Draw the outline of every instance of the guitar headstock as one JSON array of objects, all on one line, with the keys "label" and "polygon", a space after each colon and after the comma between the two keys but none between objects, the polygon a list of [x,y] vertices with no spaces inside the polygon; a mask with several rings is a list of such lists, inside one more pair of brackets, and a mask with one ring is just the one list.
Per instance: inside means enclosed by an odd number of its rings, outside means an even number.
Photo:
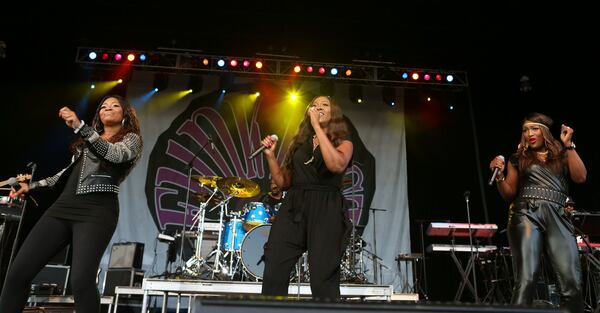
[{"label": "guitar headstock", "polygon": [[27,180],[31,179],[31,174],[20,174],[16,176],[16,180],[19,182],[23,182]]}]

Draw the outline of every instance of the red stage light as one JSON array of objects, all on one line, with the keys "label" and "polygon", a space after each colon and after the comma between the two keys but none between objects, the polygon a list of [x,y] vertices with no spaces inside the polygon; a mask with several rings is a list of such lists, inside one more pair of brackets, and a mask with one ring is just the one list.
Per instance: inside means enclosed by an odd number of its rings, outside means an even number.
[{"label": "red stage light", "polygon": [[230,66],[235,67],[239,64],[238,63],[237,60],[231,60],[230,62]]},{"label": "red stage light", "polygon": [[320,67],[318,70],[319,74],[324,74],[326,70],[325,69],[324,67]]},{"label": "red stage light", "polygon": [[312,66],[308,66],[306,69],[306,72],[311,73],[314,71],[313,67]]}]

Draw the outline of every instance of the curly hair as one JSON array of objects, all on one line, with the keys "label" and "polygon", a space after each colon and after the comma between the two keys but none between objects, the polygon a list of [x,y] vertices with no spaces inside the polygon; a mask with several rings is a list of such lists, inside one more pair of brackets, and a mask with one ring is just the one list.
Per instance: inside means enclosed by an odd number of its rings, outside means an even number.
[{"label": "curly hair", "polygon": [[314,128],[312,126],[310,118],[309,109],[318,98],[325,97],[330,100],[330,120],[326,132],[327,136],[336,148],[349,134],[347,123],[345,122],[341,108],[334,99],[328,96],[320,95],[314,97],[309,103],[305,110],[304,117],[295,136],[293,138],[289,150],[283,163],[283,167],[289,169],[291,168],[292,160],[294,154],[302,144],[315,134]]},{"label": "curly hair", "polygon": [[[534,112],[527,115],[522,121],[521,126],[528,122],[540,123],[546,127],[541,127],[542,135],[544,139],[544,143],[548,151],[548,156],[546,162],[547,166],[556,172],[560,171],[565,157],[561,142],[553,137],[550,131],[554,121],[548,116],[538,112]],[[537,157],[536,152],[529,148],[529,143],[525,133],[522,133],[518,147],[518,148],[515,154],[519,161],[519,172],[522,172],[532,164],[537,163],[541,163]]]},{"label": "curly hair", "polygon": [[[117,100],[123,109],[123,116],[122,126],[118,133],[110,137],[107,141],[114,143],[122,140],[126,134],[132,132],[140,136],[141,141],[141,133],[140,124],[136,114],[135,110],[128,100],[122,96],[118,95],[108,95],[103,97],[96,110],[91,126],[101,135],[104,131],[104,126],[101,121],[99,113],[103,103],[109,98],[113,98]],[[71,145],[71,151],[76,152],[85,142],[82,138],[78,137]]]}]

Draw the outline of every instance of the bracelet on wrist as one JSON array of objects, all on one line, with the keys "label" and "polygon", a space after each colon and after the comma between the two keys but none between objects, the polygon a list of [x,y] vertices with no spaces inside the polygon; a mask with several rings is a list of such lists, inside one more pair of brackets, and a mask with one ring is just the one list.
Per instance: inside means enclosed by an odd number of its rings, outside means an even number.
[{"label": "bracelet on wrist", "polygon": [[572,142],[570,146],[566,146],[565,149],[568,150],[574,150],[576,147],[574,143],[573,144]]},{"label": "bracelet on wrist", "polygon": [[495,179],[496,183],[499,183],[505,180],[505,176],[503,175],[499,176],[498,175]]}]

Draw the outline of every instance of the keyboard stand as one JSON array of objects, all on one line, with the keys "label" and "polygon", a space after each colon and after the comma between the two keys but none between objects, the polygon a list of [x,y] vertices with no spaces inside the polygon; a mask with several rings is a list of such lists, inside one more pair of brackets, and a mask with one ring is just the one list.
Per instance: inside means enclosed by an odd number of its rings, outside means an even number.
[{"label": "keyboard stand", "polygon": [[473,285],[469,279],[469,274],[471,271],[477,257],[478,252],[474,251],[474,253],[470,255],[466,266],[464,269],[454,250],[451,250],[451,256],[462,278],[462,280],[458,288],[455,296],[454,301],[460,301],[465,288],[466,286],[475,298],[475,289]]}]

